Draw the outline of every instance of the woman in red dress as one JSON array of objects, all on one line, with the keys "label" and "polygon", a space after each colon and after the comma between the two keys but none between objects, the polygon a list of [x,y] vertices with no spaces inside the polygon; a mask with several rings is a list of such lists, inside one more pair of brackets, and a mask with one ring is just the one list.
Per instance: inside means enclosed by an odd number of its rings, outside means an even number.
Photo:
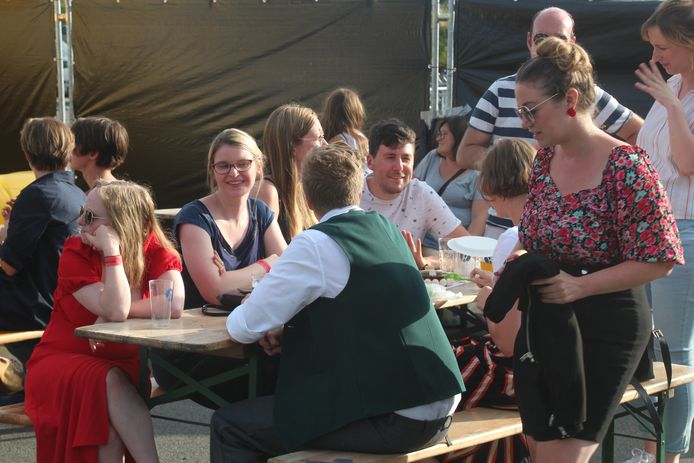
[{"label": "woman in red dress", "polygon": [[88,194],[80,219],[81,236],[67,239],[59,264],[57,288],[51,321],[27,365],[25,409],[36,429],[38,462],[121,462],[125,453],[140,463],[158,461],[150,414],[136,388],[140,363],[139,349],[132,345],[92,342],[74,335],[75,328],[100,322],[121,321],[135,317],[149,318],[148,279],[168,279],[173,280],[172,317],[181,317],[184,297],[180,257],[162,232],[154,213],[154,205],[148,190],[132,182],[116,181],[99,185]]}]

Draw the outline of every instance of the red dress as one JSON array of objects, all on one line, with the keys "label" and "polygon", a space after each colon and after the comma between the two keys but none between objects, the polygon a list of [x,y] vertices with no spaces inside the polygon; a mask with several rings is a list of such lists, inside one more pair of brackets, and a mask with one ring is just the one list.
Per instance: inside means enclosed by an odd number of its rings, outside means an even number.
[{"label": "red dress", "polygon": [[[113,343],[107,343],[92,353],[88,339],[76,337],[73,331],[78,327],[94,324],[97,317],[74,298],[73,293],[83,287],[102,281],[102,267],[100,254],[82,242],[79,237],[72,237],[65,242],[58,269],[58,284],[54,296],[54,309],[41,341],[28,361],[25,385],[25,409],[35,428],[37,440],[37,462],[98,462],[98,446],[108,443],[109,429],[106,395],[106,373],[113,367],[120,368],[134,385],[138,385],[140,358],[138,346]],[[151,234],[144,245],[145,267],[141,289],[142,298],[148,298],[148,280],[157,278],[167,270],[182,270],[180,259],[161,246]]]}]

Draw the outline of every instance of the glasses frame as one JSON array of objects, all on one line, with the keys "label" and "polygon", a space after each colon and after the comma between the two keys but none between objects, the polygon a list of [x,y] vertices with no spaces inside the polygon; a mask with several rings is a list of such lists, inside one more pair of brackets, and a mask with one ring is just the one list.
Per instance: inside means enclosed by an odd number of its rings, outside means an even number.
[{"label": "glasses frame", "polygon": [[556,97],[561,93],[558,92],[530,108],[523,105],[519,107],[515,108],[515,112],[521,121],[526,120],[532,123],[536,122],[534,114],[538,109],[541,106],[545,103]]},{"label": "glasses frame", "polygon": [[301,140],[304,141],[310,141],[314,142],[317,141],[328,144],[324,134],[317,137],[302,137]]},{"label": "glasses frame", "polygon": [[[254,159],[241,159],[241,160],[231,163],[224,161],[217,162],[212,165],[212,170],[219,175],[227,175],[233,167],[237,172],[244,172],[249,171],[253,164]],[[239,165],[239,163],[244,163],[248,161],[248,167],[242,169]],[[229,168],[222,170],[219,169],[223,163]]]},{"label": "glasses frame", "polygon": [[80,217],[83,217],[84,224],[86,225],[90,225],[97,219],[105,219],[108,217],[99,216],[97,215],[92,211],[88,209],[81,205],[80,210]]}]

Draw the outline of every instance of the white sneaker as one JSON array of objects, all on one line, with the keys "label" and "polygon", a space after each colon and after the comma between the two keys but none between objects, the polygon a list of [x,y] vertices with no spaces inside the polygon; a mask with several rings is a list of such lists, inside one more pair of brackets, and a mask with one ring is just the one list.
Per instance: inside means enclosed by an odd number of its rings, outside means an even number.
[{"label": "white sneaker", "polygon": [[632,451],[632,457],[629,459],[624,461],[624,463],[655,463],[656,461],[655,456],[649,453],[642,449],[634,448]]}]

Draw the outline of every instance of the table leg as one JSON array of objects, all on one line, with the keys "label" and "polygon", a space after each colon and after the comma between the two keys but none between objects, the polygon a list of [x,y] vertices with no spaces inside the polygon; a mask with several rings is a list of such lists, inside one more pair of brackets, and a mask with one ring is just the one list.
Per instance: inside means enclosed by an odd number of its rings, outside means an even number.
[{"label": "table leg", "polygon": [[665,415],[667,411],[666,405],[669,395],[667,390],[658,393],[658,405],[657,409],[662,425],[660,433],[657,433],[655,437],[656,441],[656,463],[665,463],[666,460],[665,443],[666,432],[664,427],[665,421]]},{"label": "table leg", "polygon": [[251,354],[248,364],[202,380],[197,380],[191,377],[189,373],[183,371],[175,366],[166,359],[154,352],[150,351],[149,356],[152,362],[160,366],[169,373],[179,379],[181,383],[185,383],[185,386],[177,387],[156,398],[148,398],[147,403],[150,408],[160,404],[183,399],[196,392],[201,394],[218,406],[220,407],[228,404],[226,400],[210,389],[210,387],[223,383],[244,375],[248,375],[249,379],[249,397],[255,397],[257,393],[258,378],[259,374],[258,355],[255,349]]},{"label": "table leg", "polygon": [[150,381],[149,356],[149,349],[146,347],[140,346],[140,380],[139,389],[140,393],[147,404],[149,399]]}]

